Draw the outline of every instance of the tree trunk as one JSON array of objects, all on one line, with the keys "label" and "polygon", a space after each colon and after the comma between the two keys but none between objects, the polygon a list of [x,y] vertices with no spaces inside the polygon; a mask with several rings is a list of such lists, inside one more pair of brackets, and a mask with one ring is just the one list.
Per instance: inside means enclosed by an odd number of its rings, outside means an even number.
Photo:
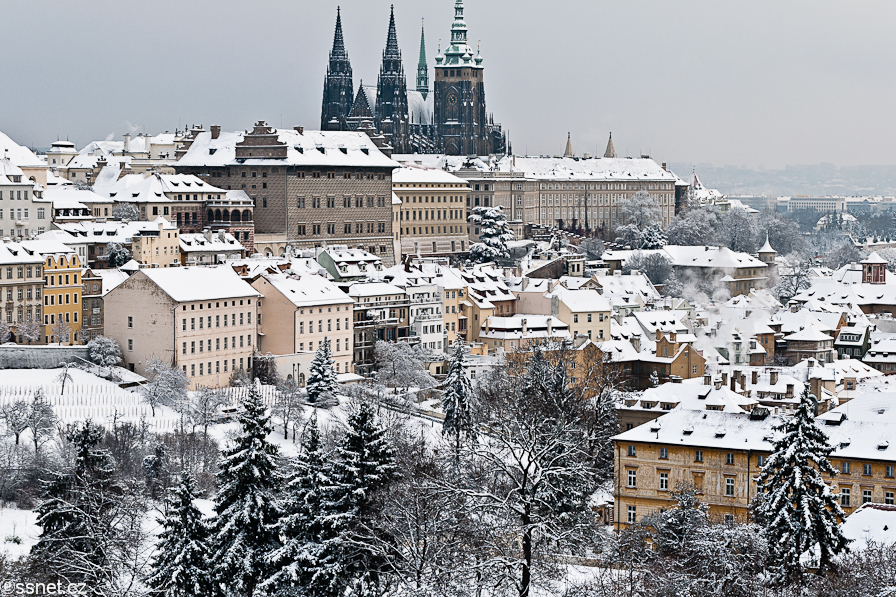
[{"label": "tree trunk", "polygon": [[519,591],[519,597],[529,597],[531,576],[532,554],[532,530],[530,526],[531,519],[529,510],[530,506],[527,504],[521,521],[524,529],[522,540],[523,562],[520,590]]}]

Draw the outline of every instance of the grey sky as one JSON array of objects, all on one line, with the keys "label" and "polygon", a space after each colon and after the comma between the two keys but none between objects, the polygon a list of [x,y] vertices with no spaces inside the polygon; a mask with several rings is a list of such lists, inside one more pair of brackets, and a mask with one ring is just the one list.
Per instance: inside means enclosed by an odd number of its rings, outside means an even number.
[{"label": "grey sky", "polygon": [[[510,132],[515,153],[561,153],[569,130],[577,153],[602,151],[610,130],[620,154],[648,153],[659,161],[778,167],[791,163],[896,164],[896,112],[891,106],[896,90],[895,2],[780,2],[540,0],[466,0],[466,15],[472,46],[481,39],[488,107]],[[5,0],[0,21],[5,81],[0,98],[0,129],[22,143],[45,147],[59,136],[84,144],[112,133],[118,138],[131,127],[156,133],[189,123],[220,124],[227,130],[246,129],[258,118],[275,125],[319,127],[322,86],[338,2],[319,0],[220,0],[49,2]],[[387,29],[389,1],[341,0],[345,37],[356,81],[375,83]],[[454,0],[395,0],[397,26],[410,86],[414,84],[421,18],[426,19],[427,53],[431,66],[439,39],[448,39]]]}]

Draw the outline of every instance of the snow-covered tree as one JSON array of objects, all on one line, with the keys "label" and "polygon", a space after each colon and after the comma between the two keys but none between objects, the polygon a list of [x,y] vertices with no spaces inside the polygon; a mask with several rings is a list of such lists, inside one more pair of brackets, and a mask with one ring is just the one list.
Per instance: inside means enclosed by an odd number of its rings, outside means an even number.
[{"label": "snow-covered tree", "polygon": [[104,336],[98,336],[90,341],[87,345],[88,357],[90,361],[97,365],[104,367],[109,367],[118,365],[122,359],[122,354],[120,346],[114,339]]},{"label": "snow-covered tree", "polygon": [[127,263],[132,257],[128,249],[118,242],[110,242],[107,247],[109,252],[107,252],[109,265],[112,268],[117,268]]},{"label": "snow-covered tree", "polygon": [[217,421],[219,413],[219,408],[227,403],[227,398],[222,392],[205,386],[198,386],[193,393],[192,399],[189,400],[189,406],[190,410],[189,415],[192,425],[201,427],[203,431],[203,437],[207,439],[208,435],[208,427]]},{"label": "snow-covered tree", "polygon": [[293,441],[295,444],[296,436],[295,428],[301,420],[302,410],[301,390],[296,380],[291,377],[282,381],[278,386],[277,399],[273,406],[272,411],[273,415],[279,420],[283,428],[284,440],[288,438],[288,433],[291,425],[293,429]]},{"label": "snow-covered tree", "polygon": [[419,345],[413,346],[406,342],[393,342],[377,341],[375,345],[375,353],[378,370],[378,379],[388,386],[394,389],[416,387],[427,388],[435,386],[435,381],[425,366],[427,355]]},{"label": "snow-covered tree", "polygon": [[61,387],[60,394],[64,395],[67,382],[73,382],[73,378],[71,374],[70,370],[76,366],[72,363],[61,363],[61,370],[59,374],[56,378],[56,381],[60,383]]},{"label": "snow-covered tree", "polygon": [[66,342],[70,342],[72,329],[71,327],[60,315],[55,323],[51,325],[51,332],[53,336],[53,340],[61,344]]},{"label": "snow-covered tree", "polygon": [[507,243],[513,239],[514,235],[507,222],[502,206],[484,207],[474,207],[469,219],[472,224],[480,229],[479,242],[470,246],[470,258],[473,262],[482,263],[509,258],[509,252]]},{"label": "snow-covered tree", "polygon": [[194,482],[190,474],[184,474],[180,483],[171,489],[166,499],[166,509],[164,517],[157,519],[163,530],[159,535],[155,553],[151,566],[151,572],[146,581],[152,597],[215,597],[220,591],[211,572],[213,566],[209,560],[210,546],[209,530],[202,518],[202,514],[194,504],[197,495]]},{"label": "snow-covered tree", "polygon": [[5,321],[0,321],[0,344],[8,342],[10,340],[11,332],[9,324]]},{"label": "snow-covered tree", "polygon": [[23,400],[16,400],[18,401],[4,403],[0,408],[0,417],[2,417],[7,435],[14,436],[16,445],[19,445],[20,436],[28,427],[29,404]]},{"label": "snow-covered tree", "polygon": [[308,401],[312,403],[316,403],[321,400],[325,401],[335,396],[338,389],[338,385],[331,355],[330,341],[325,337],[323,341],[319,346],[310,367],[306,385]]},{"label": "snow-covered tree", "polygon": [[477,435],[472,405],[473,395],[472,386],[464,371],[465,344],[462,339],[458,338],[448,364],[448,371],[444,382],[441,402],[445,417],[443,422],[442,431],[443,435],[453,440],[455,447],[455,451],[458,455],[463,441],[475,441]]},{"label": "snow-covered tree", "polygon": [[784,305],[803,290],[810,288],[811,284],[811,264],[805,260],[798,260],[786,266],[782,266],[778,271],[778,282],[773,291]]},{"label": "snow-covered tree", "polygon": [[271,431],[269,418],[257,386],[252,384],[239,412],[240,432],[232,444],[222,452],[217,479],[219,487],[215,502],[216,517],[213,522],[213,545],[212,560],[215,564],[215,576],[218,582],[236,595],[251,597],[259,584],[267,577],[269,570],[267,555],[279,546],[276,524],[281,514],[275,497],[280,484],[277,447],[269,442],[267,438]]},{"label": "snow-covered tree", "polygon": [[39,458],[41,446],[55,436],[57,418],[52,407],[46,399],[41,389],[37,389],[28,410],[27,419],[27,424],[32,436],[32,443],[34,450],[35,456]]},{"label": "snow-covered tree", "polygon": [[806,249],[805,237],[800,232],[797,222],[774,209],[765,209],[759,215],[759,227],[760,233],[757,238],[757,242],[763,243],[763,232],[767,234],[769,242],[779,255],[790,255],[794,253],[803,253]]},{"label": "snow-covered tree", "polygon": [[662,212],[654,199],[645,191],[639,191],[630,197],[621,201],[617,205],[617,215],[616,242],[620,244],[634,248],[642,248],[644,244],[644,233],[652,226],[656,225],[662,227]]},{"label": "snow-covered tree", "polygon": [[152,355],[146,367],[148,381],[143,392],[144,399],[151,407],[153,418],[157,406],[162,405],[171,407],[179,412],[183,411],[182,407],[187,399],[187,389],[189,382],[185,372],[178,367],[169,365]]},{"label": "snow-covered tree", "polygon": [[756,218],[744,209],[740,208],[732,208],[721,217],[721,225],[718,231],[718,239],[721,245],[725,246],[734,251],[749,253],[755,252],[758,247],[758,227]]},{"label": "snow-covered tree", "polygon": [[645,254],[638,251],[633,254],[626,262],[622,268],[622,272],[627,275],[633,271],[644,273],[653,284],[661,285],[666,283],[670,277],[674,276],[674,271],[672,261],[664,255],[659,253]]},{"label": "snow-covered tree", "polygon": [[717,209],[711,206],[707,206],[681,212],[675,216],[666,230],[666,234],[669,244],[675,245],[696,246],[718,243],[715,239],[721,217],[721,215]]},{"label": "snow-covered tree", "polygon": [[642,232],[640,240],[640,248],[647,250],[653,250],[660,249],[668,243],[666,236],[660,224],[651,224]]},{"label": "snow-covered tree", "polygon": [[331,523],[337,519],[327,508],[335,505],[334,495],[325,496],[325,492],[333,487],[327,455],[322,444],[317,418],[314,413],[302,437],[301,453],[294,461],[291,474],[281,502],[282,515],[277,524],[282,543],[269,557],[272,572],[261,589],[289,587],[294,589],[305,587],[309,589],[308,594],[325,594],[330,580],[326,574],[315,575],[321,560],[337,550],[339,534]]},{"label": "snow-covered tree", "polygon": [[801,558],[808,550],[817,549],[819,571],[830,567],[833,557],[847,550],[848,541],[842,533],[838,522],[846,517],[835,495],[824,481],[823,474],[833,476],[838,473],[827,458],[833,450],[826,434],[815,423],[817,400],[810,393],[807,384],[796,412],[775,428],[777,435],[772,453],[761,470],[758,479],[758,491],[763,495],[756,513],[764,523],[774,563],[780,566],[782,580],[801,580],[803,572]]},{"label": "snow-covered tree", "polygon": [[649,378],[651,385],[651,387],[655,388],[658,387],[659,383],[659,377],[656,370],[653,370]]},{"label": "snow-covered tree", "polygon": [[127,222],[139,220],[140,216],[140,211],[135,205],[128,203],[119,203],[112,209],[112,218],[117,221]]},{"label": "snow-covered tree", "polygon": [[42,330],[42,326],[34,319],[28,319],[24,322],[19,324],[17,330],[18,335],[21,335],[26,342],[33,342],[40,339]]}]

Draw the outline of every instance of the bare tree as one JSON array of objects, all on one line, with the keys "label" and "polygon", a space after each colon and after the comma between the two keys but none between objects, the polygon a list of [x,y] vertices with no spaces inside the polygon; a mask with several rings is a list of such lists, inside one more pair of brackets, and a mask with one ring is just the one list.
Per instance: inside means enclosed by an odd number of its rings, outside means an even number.
[{"label": "bare tree", "polygon": [[778,273],[779,279],[778,283],[774,289],[777,296],[780,301],[785,304],[802,291],[809,288],[811,284],[810,274],[811,266],[808,261],[802,260],[784,268],[780,268]]},{"label": "bare tree", "polygon": [[39,389],[34,395],[32,402],[29,406],[27,422],[31,431],[35,457],[39,458],[41,446],[48,441],[55,435],[57,418],[52,407],[46,399],[42,390]]},{"label": "bare tree", "polygon": [[119,203],[112,209],[112,218],[117,221],[127,222],[139,220],[140,216],[140,211],[135,205],[128,203]]},{"label": "bare tree", "polygon": [[273,415],[279,420],[283,427],[284,435],[284,440],[288,439],[288,432],[291,424],[294,430],[293,441],[296,442],[295,434],[296,424],[301,417],[302,409],[302,396],[301,389],[293,377],[280,382],[278,386],[277,398],[273,408]]},{"label": "bare tree", "polygon": [[57,342],[61,344],[65,342],[69,342],[72,329],[70,325],[66,322],[64,320],[60,314],[55,322],[51,327],[51,331]]},{"label": "bare tree", "polygon": [[7,435],[15,436],[15,444],[18,446],[21,434],[28,428],[28,423],[29,407],[28,403],[22,400],[7,403],[0,406],[0,415],[3,419]]},{"label": "bare tree", "polygon": [[21,335],[24,340],[29,343],[39,340],[41,336],[41,326],[36,319],[28,319],[24,322],[19,324],[17,331],[19,335]]},{"label": "bare tree", "polygon": [[69,382],[73,382],[73,378],[69,370],[74,366],[70,363],[63,363],[60,374],[56,377],[56,381],[61,383],[61,395],[64,395],[66,383]]},{"label": "bare tree", "polygon": [[191,408],[191,417],[193,424],[202,427],[203,431],[203,436],[207,441],[208,435],[208,427],[216,422],[218,414],[219,408],[228,402],[223,393],[206,386],[199,386],[193,393],[193,397],[190,402]]},{"label": "bare tree", "polygon": [[153,356],[146,367],[148,382],[144,387],[144,399],[151,406],[153,418],[155,417],[156,407],[160,405],[170,406],[178,412],[184,412],[184,403],[187,398],[187,388],[189,383],[185,372],[179,368],[168,364]]}]

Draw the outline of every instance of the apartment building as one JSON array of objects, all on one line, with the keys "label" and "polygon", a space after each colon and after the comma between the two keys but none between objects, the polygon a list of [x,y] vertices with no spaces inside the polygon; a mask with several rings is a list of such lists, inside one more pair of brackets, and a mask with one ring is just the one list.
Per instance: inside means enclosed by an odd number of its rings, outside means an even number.
[{"label": "apartment building", "polygon": [[105,333],[121,345],[125,362],[134,371],[145,375],[147,365],[152,357],[182,368],[189,378],[191,390],[199,386],[219,387],[227,385],[232,372],[240,370],[251,372],[257,332],[257,316],[261,295],[227,266],[141,269],[107,294],[104,299]]},{"label": "apartment building", "polygon": [[469,249],[469,240],[467,232],[467,218],[466,201],[470,191],[468,182],[441,169],[408,166],[394,170],[392,176],[392,190],[401,202],[399,220],[401,253],[406,255],[427,256],[449,255],[465,252]]},{"label": "apartment building", "polygon": [[[81,275],[84,265],[75,251],[62,243],[51,241],[23,241],[22,247],[42,256],[44,280],[43,299],[44,337],[46,342],[72,342],[81,340],[80,332],[82,324],[81,314],[82,310],[81,297],[82,288]],[[56,332],[59,328],[55,326],[62,321],[69,330],[65,337],[59,337]]]},{"label": "apartment building", "polygon": [[355,301],[353,316],[353,332],[354,362],[356,373],[365,375],[371,372],[375,364],[375,345],[378,340],[390,342],[407,341],[409,334],[409,298],[405,290],[394,285],[380,282],[352,283],[347,289],[347,294]]},{"label": "apartment building", "polygon": [[[708,505],[710,516],[746,522],[751,502],[757,493],[755,479],[773,447],[769,440],[774,426],[781,424],[780,417],[768,414],[767,409],[754,409],[752,413],[677,409],[655,420],[613,437],[616,452],[615,517],[617,528],[627,526],[660,509],[672,506],[674,501],[669,493],[681,483],[694,486],[700,500]],[[829,459],[840,474],[826,479],[848,515],[865,502],[893,504],[896,497],[896,457],[890,448],[892,423],[879,417],[869,420],[870,414],[862,420],[847,419],[843,412],[832,411],[819,417],[817,424],[827,436],[834,450]]]},{"label": "apartment building", "polygon": [[[261,352],[282,355],[317,351],[325,339],[329,339],[335,371],[339,373],[352,373],[353,347],[353,307],[355,301],[323,276],[313,275],[291,276],[280,273],[264,273],[251,280],[252,287],[263,295],[259,317],[259,348]],[[298,383],[304,384],[306,372],[298,372]]]},{"label": "apartment building", "polygon": [[222,230],[213,231],[205,228],[202,233],[191,233],[181,234],[179,246],[181,257],[181,263],[188,265],[207,265],[221,263],[226,260],[237,260],[246,257],[246,248],[233,235]]},{"label": "apartment building", "polygon": [[23,238],[28,238],[43,232],[49,228],[52,218],[52,212],[51,205],[43,203],[35,203],[35,199],[39,199],[41,187],[35,186],[34,182],[26,177],[23,170],[15,165],[8,159],[0,159],[0,237]]},{"label": "apartment building", "polygon": [[336,244],[365,249],[381,258],[386,266],[394,265],[392,206],[392,171],[399,165],[383,154],[364,132],[306,131],[300,126],[292,130],[276,129],[260,121],[248,132],[222,133],[219,127],[212,127],[211,132],[198,131],[184,143],[185,152],[176,165],[178,173],[191,174],[227,190],[244,190],[254,203],[255,233],[259,235],[257,252],[280,254],[282,246],[288,243],[301,250]]},{"label": "apartment building", "polygon": [[415,284],[406,286],[406,291],[409,297],[410,327],[410,336],[412,340],[420,342],[421,346],[429,350],[439,352],[445,350],[444,326],[442,288],[436,284]]},{"label": "apartment building", "polygon": [[161,215],[150,221],[86,221],[70,223],[56,223],[59,229],[72,235],[73,239],[62,241],[74,248],[86,244],[87,247],[85,265],[97,270],[109,268],[109,243],[118,243],[131,252],[133,258],[143,266],[170,267],[180,265],[179,230]]},{"label": "apartment building", "polygon": [[153,226],[141,226],[131,237],[132,258],[143,266],[154,267],[175,267],[187,262],[182,258],[180,249],[181,237],[180,231],[161,216],[152,221]]},{"label": "apartment building", "polygon": [[[41,322],[43,318],[43,290],[44,282],[43,273],[44,259],[42,255],[17,243],[7,241],[0,244],[0,296],[3,302],[3,319],[10,327],[17,343],[27,342],[23,336],[20,328],[23,323],[32,321]],[[45,341],[44,333],[40,333],[40,342]]]}]

